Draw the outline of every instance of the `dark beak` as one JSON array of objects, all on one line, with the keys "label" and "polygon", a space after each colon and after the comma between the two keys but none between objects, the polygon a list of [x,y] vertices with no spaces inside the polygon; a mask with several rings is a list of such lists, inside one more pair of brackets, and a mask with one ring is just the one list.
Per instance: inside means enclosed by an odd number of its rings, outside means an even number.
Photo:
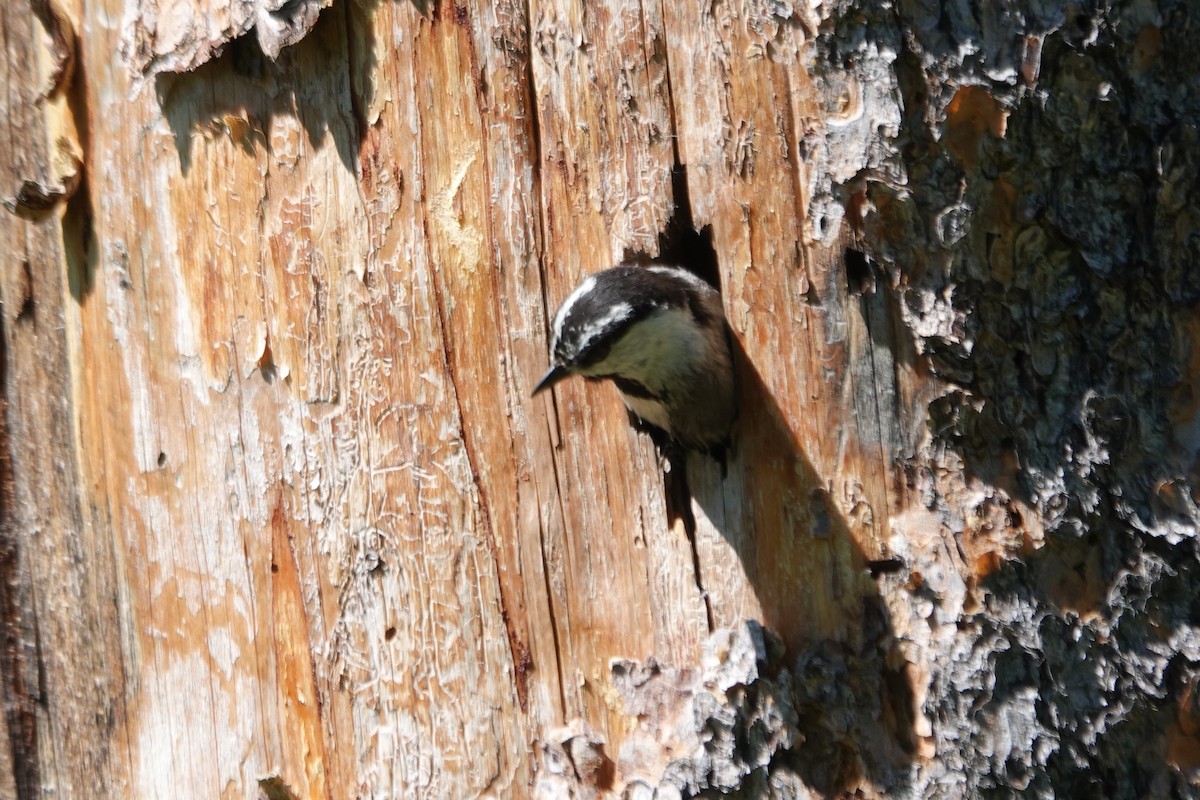
[{"label": "dark beak", "polygon": [[571,375],[570,371],[562,365],[554,364],[546,373],[539,382],[530,396],[535,396]]}]

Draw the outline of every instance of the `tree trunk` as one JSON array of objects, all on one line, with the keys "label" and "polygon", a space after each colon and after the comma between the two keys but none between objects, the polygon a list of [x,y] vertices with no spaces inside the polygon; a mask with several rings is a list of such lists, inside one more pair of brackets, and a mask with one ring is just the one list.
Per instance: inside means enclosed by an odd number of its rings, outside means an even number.
[{"label": "tree trunk", "polygon": [[[1190,796],[1200,795],[1200,577],[1197,563],[1200,250],[1199,9],[1166,0],[1012,10],[1002,3],[445,3],[303,0],[292,3],[24,0],[0,6],[6,53],[0,91],[0,237],[0,441],[0,796],[23,798],[759,797]],[[720,285],[738,359],[740,420],[724,463],[699,454],[669,466],[629,423],[612,386],[572,381],[533,399],[554,308],[585,275],[626,259],[680,262]]]}]

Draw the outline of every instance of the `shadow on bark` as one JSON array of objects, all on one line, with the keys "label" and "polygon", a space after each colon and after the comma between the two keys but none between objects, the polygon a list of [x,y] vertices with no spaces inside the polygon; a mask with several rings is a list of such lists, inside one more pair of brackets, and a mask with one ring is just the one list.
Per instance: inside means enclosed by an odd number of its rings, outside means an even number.
[{"label": "shadow on bark", "polygon": [[[751,728],[760,706],[775,707],[797,727],[786,748],[753,753],[753,736],[734,734],[742,750],[735,755],[752,764],[757,757],[764,762],[729,797],[786,797],[795,776],[826,797],[850,790],[865,781],[890,794],[905,795],[917,744],[914,731],[915,699],[906,659],[899,653],[883,598],[872,576],[899,568],[899,563],[869,562],[792,432],[780,408],[735,336],[731,338],[738,383],[738,416],[731,448],[722,462],[704,455],[672,453],[664,484],[669,515],[681,519],[696,552],[696,524],[690,501],[694,501],[736,553],[764,612],[765,644],[758,648],[758,677],[737,709],[738,722]],[[626,252],[625,260],[681,264],[716,286],[720,280],[709,229],[697,231],[691,219],[685,168],[677,164],[672,175],[676,210],[660,239],[657,259]],[[907,358],[889,351],[894,345],[893,316],[884,295],[833,281],[827,288],[830,303],[847,311],[857,302],[875,348],[887,348],[892,362]],[[711,600],[697,553],[695,564],[699,588]]]},{"label": "shadow on bark", "polygon": [[366,71],[374,64],[374,52],[351,53],[345,14],[322,13],[312,31],[298,43],[284,49],[274,63],[262,53],[252,31],[229,43],[225,53],[187,74],[161,73],[155,77],[155,89],[164,115],[174,135],[183,174],[190,172],[197,139],[229,137],[251,158],[260,149],[272,155],[271,130],[276,116],[292,117],[303,127],[309,143],[289,143],[295,157],[317,150],[329,136],[345,169],[358,174],[358,151],[364,131],[346,63],[363,58]]},{"label": "shadow on bark", "polygon": [[[801,741],[769,767],[793,772],[825,797],[849,790],[864,780],[886,793],[905,794],[917,743],[914,736],[914,692],[882,596],[869,574],[876,569],[891,570],[893,565],[869,563],[789,428],[779,408],[739,344],[734,347],[739,376],[739,417],[733,449],[724,468],[709,459],[694,455],[689,458],[691,496],[735,551],[764,611],[763,626],[779,636],[788,653],[775,659],[774,681],[797,714]],[[695,521],[684,517],[685,526],[694,537]]]}]

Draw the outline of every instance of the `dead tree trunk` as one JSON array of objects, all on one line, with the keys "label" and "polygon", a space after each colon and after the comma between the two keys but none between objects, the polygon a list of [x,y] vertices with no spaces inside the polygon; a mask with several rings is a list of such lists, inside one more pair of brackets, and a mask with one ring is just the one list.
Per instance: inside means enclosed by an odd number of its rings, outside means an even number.
[{"label": "dead tree trunk", "polygon": [[[0,796],[24,798],[760,797],[1195,796],[1200,780],[1197,362],[1200,234],[1198,9],[1168,0],[1043,6],[1019,13],[1003,3],[452,3],[19,0],[0,6],[5,53],[0,91],[0,383]],[[574,382],[531,400],[547,358],[548,316],[582,276],[627,258],[679,261],[720,285],[738,352],[740,417],[727,463],[691,456],[683,506],[649,439],[630,428],[612,387]]]}]

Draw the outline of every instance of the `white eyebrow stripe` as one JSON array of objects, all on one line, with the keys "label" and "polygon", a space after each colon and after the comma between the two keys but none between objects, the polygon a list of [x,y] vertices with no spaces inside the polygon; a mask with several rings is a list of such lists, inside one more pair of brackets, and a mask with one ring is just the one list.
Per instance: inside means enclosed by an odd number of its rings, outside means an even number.
[{"label": "white eyebrow stripe", "polygon": [[611,324],[626,321],[634,314],[634,309],[630,304],[622,302],[614,305],[604,316],[595,319],[589,329],[590,333],[581,340],[578,349],[578,353],[584,353],[594,340],[608,329]]},{"label": "white eyebrow stripe", "polygon": [[553,342],[557,343],[561,338],[564,322],[574,304],[585,295],[592,291],[596,283],[595,276],[589,276],[564,300],[554,320],[554,329]]},{"label": "white eyebrow stripe", "polygon": [[653,265],[646,268],[650,271],[662,274],[667,274],[679,279],[704,292],[716,292],[715,288],[692,272],[681,267],[670,265]]}]

